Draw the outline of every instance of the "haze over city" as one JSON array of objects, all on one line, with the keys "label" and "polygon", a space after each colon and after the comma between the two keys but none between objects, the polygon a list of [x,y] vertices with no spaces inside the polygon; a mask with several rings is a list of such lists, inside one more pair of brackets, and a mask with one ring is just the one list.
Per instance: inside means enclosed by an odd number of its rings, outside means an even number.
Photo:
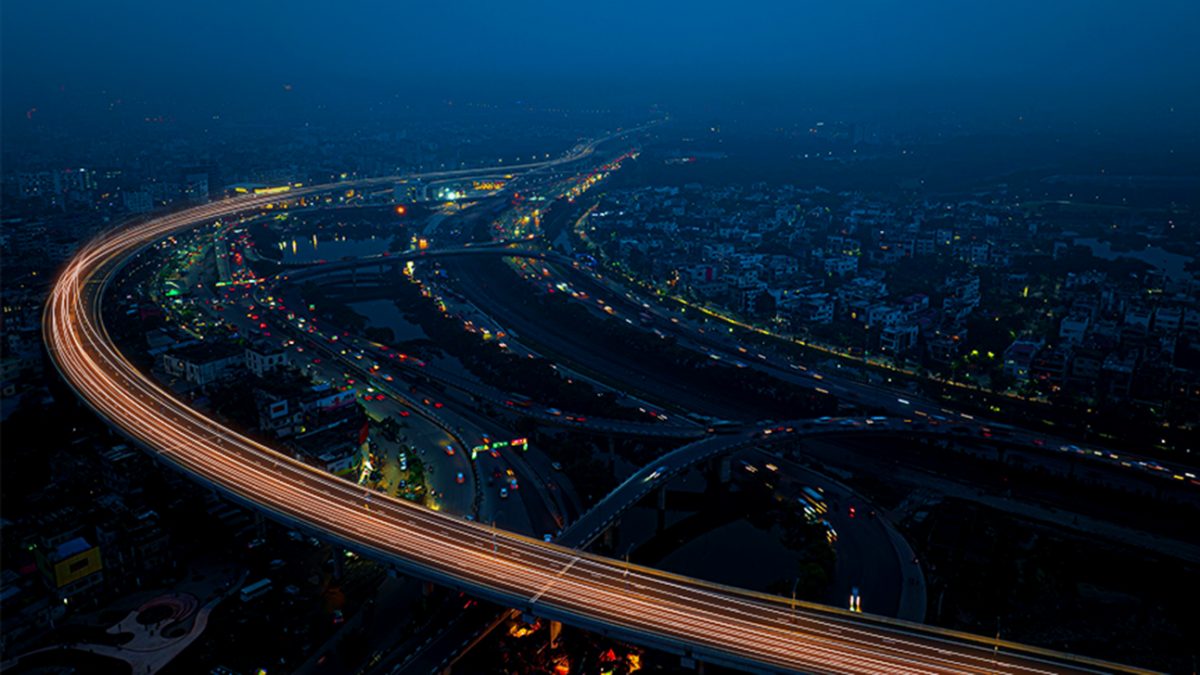
[{"label": "haze over city", "polygon": [[1193,2],[525,3],[316,3],[5,2],[0,9],[0,669],[14,673],[555,673],[1196,673],[1200,494],[1200,153],[1200,6]]}]

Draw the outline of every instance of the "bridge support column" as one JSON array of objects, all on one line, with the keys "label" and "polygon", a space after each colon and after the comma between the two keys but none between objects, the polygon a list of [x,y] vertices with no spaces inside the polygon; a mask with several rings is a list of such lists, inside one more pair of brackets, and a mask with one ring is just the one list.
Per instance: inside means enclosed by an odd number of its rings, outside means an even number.
[{"label": "bridge support column", "polygon": [[615,547],[616,535],[616,531],[619,526],[619,519],[603,531],[601,538],[601,543],[608,551]]},{"label": "bridge support column", "polygon": [[340,581],[344,575],[344,569],[345,549],[336,546],[332,548],[333,554],[333,568],[332,573],[334,581]]},{"label": "bridge support column", "polygon": [[551,648],[557,648],[562,628],[561,622],[557,621],[550,621],[549,626],[549,644]]},{"label": "bridge support column", "polygon": [[718,475],[718,481],[722,484],[728,484],[732,478],[732,473],[731,460],[727,457],[723,457],[720,461]]},{"label": "bridge support column", "polygon": [[657,525],[656,534],[661,534],[666,526],[666,494],[667,496],[666,484],[658,489],[656,496]]}]

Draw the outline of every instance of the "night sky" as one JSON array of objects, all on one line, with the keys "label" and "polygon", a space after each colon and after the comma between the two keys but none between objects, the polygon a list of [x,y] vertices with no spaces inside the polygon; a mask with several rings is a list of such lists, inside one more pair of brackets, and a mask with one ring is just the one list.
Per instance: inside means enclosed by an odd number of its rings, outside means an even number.
[{"label": "night sky", "polygon": [[1001,2],[590,2],[375,2],[335,8],[328,2],[120,2],[12,0],[3,3],[3,70],[7,119],[66,92],[220,109],[263,102],[285,85],[322,103],[368,100],[400,93],[439,97],[559,100],[579,104],[712,102],[740,98],[777,102],[821,102],[961,108],[970,111],[1040,112],[1080,115],[1127,125],[1174,110],[1173,120],[1195,111],[1200,84],[1200,3],[1193,1],[1025,0]]}]

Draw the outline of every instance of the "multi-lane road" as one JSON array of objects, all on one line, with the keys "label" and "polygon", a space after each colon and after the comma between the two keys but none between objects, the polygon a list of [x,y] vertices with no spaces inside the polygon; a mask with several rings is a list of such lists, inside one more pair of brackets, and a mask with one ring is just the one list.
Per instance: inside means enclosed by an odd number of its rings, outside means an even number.
[{"label": "multi-lane road", "polygon": [[[598,307],[611,306],[615,318],[653,317],[644,327],[675,338],[676,343],[724,363],[763,372],[776,379],[819,392],[864,409],[880,411],[898,418],[910,418],[916,427],[943,427],[967,430],[970,436],[996,436],[991,440],[1040,452],[1033,460],[1040,463],[1083,460],[1115,476],[1118,483],[1135,488],[1145,482],[1165,483],[1193,494],[1200,482],[1193,468],[1128,451],[1117,451],[1025,429],[946,409],[944,404],[901,390],[855,380],[840,373],[839,366],[819,370],[799,364],[767,346],[754,349],[739,343],[749,332],[762,330],[720,318],[708,325],[706,316],[694,312],[670,312],[671,304],[613,280],[569,265],[560,265],[563,280],[591,295],[578,303],[599,315]],[[494,306],[502,308],[510,325],[549,344],[570,344],[572,331],[566,326],[546,325],[521,315],[520,308],[492,289],[468,277],[471,290],[489,298]],[[610,355],[575,351],[570,355],[585,364]],[[710,402],[694,397],[694,408],[719,413],[718,409],[704,407]],[[671,383],[653,382],[661,398],[665,398]],[[723,329],[732,325],[743,329],[737,337]],[[726,415],[733,419],[749,419],[732,409]]]},{"label": "multi-lane road", "polygon": [[[379,495],[292,459],[197,412],[138,369],[122,353],[106,332],[101,309],[108,282],[134,254],[170,233],[265,205],[279,197],[248,197],[204,205],[116,230],[86,245],[67,266],[52,288],[44,318],[46,340],[58,369],[80,396],[112,425],[195,478],[285,521],[428,578],[515,608],[712,661],[784,671],[898,673],[1020,673],[1136,671],[1109,664],[986,639],[808,605],[792,607],[787,601],[642,568],[497,530]],[[334,186],[304,188],[303,193],[316,193]],[[367,180],[336,187],[369,186]]]}]

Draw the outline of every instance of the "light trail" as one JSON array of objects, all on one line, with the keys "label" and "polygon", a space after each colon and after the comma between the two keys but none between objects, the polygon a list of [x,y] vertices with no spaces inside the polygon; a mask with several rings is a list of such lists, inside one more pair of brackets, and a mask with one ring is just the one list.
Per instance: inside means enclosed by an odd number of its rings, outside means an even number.
[{"label": "light trail", "polygon": [[[982,673],[1145,672],[1116,665],[1025,646],[807,604],[792,609],[788,601],[627,564],[469,522],[378,494],[370,495],[360,487],[298,461],[226,427],[196,411],[136,368],[110,339],[101,312],[105,288],[135,254],[168,235],[222,217],[260,208],[280,198],[254,196],[220,201],[124,227],[91,241],[72,259],[52,288],[43,319],[45,337],[56,366],[85,402],[118,429],[189,474],[290,523],[296,523],[429,578],[524,611],[689,654],[699,659],[785,671],[831,673]],[[293,190],[287,198],[352,187],[365,187],[394,180],[389,178]]]}]

